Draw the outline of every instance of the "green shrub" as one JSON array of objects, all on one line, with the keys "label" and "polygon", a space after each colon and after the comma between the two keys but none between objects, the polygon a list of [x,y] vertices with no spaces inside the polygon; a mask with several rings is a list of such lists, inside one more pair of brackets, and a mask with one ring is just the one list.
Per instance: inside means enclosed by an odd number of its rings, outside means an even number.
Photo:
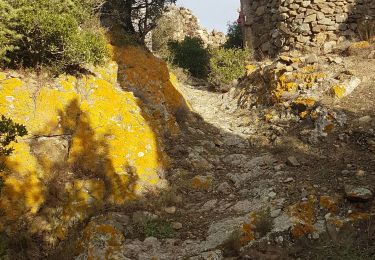
[{"label": "green shrub", "polygon": [[9,0],[7,3],[9,11],[0,13],[0,21],[7,21],[0,26],[0,35],[14,35],[11,37],[7,37],[3,49],[4,50],[0,60],[4,65],[17,67],[20,66],[32,67],[37,66],[45,66],[52,67],[60,71],[72,67],[78,66],[87,63],[97,64],[103,61],[107,55],[106,43],[103,32],[99,29],[98,20],[94,15],[93,11],[95,0],[77,1],[79,0],[38,0],[33,1],[25,0]]},{"label": "green shrub", "polygon": [[229,84],[234,80],[239,78],[245,75],[246,70],[245,69],[246,62],[250,56],[250,51],[243,49],[231,49],[220,48],[216,49],[212,49],[210,52],[211,53],[210,64],[209,82],[214,85]]},{"label": "green shrub", "polygon": [[26,127],[20,124],[16,123],[13,122],[13,120],[2,115],[1,117],[0,124],[0,173],[3,169],[3,165],[2,160],[5,156],[9,156],[13,151],[13,148],[9,146],[12,142],[17,142],[16,138],[19,136],[21,137],[27,135],[27,132]]},{"label": "green shrub", "polygon": [[181,42],[174,41],[169,43],[169,47],[171,54],[172,63],[190,72],[192,76],[199,78],[206,78],[208,74],[209,62],[209,54],[208,50],[204,46],[203,41],[199,38],[189,37],[185,37],[185,39]]},{"label": "green shrub", "polygon": [[174,236],[175,232],[170,223],[167,222],[162,220],[152,220],[145,223],[144,228],[144,233],[145,237],[155,237],[161,239],[170,238]]},{"label": "green shrub", "polygon": [[15,50],[16,46],[13,44],[16,40],[20,38],[21,35],[11,28],[15,25],[16,12],[14,8],[10,4],[4,0],[0,0],[0,63],[4,61],[9,61],[6,56],[6,53]]},{"label": "green shrub", "polygon": [[242,29],[240,25],[236,22],[233,23],[229,24],[228,25],[227,36],[227,40],[225,44],[224,45],[225,48],[243,48],[243,38]]}]

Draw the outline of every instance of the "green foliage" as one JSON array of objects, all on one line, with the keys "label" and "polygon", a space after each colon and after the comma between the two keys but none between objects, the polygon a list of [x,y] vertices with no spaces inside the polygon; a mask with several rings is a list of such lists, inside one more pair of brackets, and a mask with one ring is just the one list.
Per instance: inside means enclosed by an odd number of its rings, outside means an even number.
[{"label": "green foliage", "polygon": [[227,39],[227,40],[224,46],[226,48],[243,48],[243,35],[241,26],[236,22],[230,24],[228,24]]},{"label": "green foliage", "polygon": [[16,40],[20,38],[20,35],[14,30],[12,28],[15,24],[16,12],[14,8],[10,4],[4,0],[0,0],[0,62],[5,61],[9,61],[6,55],[7,52],[15,50],[16,46],[12,43]]},{"label": "green foliage", "polygon": [[152,47],[154,52],[162,58],[170,62],[171,52],[169,47],[169,43],[173,37],[176,32],[179,25],[179,21],[177,17],[170,15],[166,15],[157,20],[157,25],[152,32]]},{"label": "green foliage", "polygon": [[174,236],[175,232],[170,223],[160,220],[150,220],[144,224],[143,230],[145,237],[155,237],[159,239],[170,238]]},{"label": "green foliage", "polygon": [[[27,131],[25,126],[17,123],[13,122],[13,120],[2,115],[1,117],[0,124],[0,159],[3,157],[8,156],[13,152],[13,148],[9,146],[12,142],[17,142],[16,138],[19,136],[21,137],[27,135]],[[0,163],[0,173],[3,169],[3,167]]]},{"label": "green foliage", "polygon": [[100,30],[93,10],[97,0],[88,0],[84,1],[72,0],[37,0],[33,1],[25,0],[7,0],[7,11],[0,13],[0,21],[7,21],[0,24],[0,35],[5,35],[6,40],[2,40],[0,36],[0,41],[4,42],[0,58],[0,63],[9,66],[27,66],[25,67],[44,66],[53,67],[57,70],[61,70],[81,65],[87,63],[97,64],[103,61],[107,55],[106,42],[103,34]]},{"label": "green foliage", "polygon": [[151,30],[155,28],[157,20],[158,20],[165,9],[166,6],[173,4],[177,1],[175,0],[106,0],[101,11],[101,16],[106,22],[110,21],[106,26],[111,27],[120,25],[126,33],[130,33],[136,35],[139,41],[143,42],[146,36]]},{"label": "green foliage", "polygon": [[172,63],[180,67],[189,71],[192,76],[199,78],[206,78],[208,74],[209,62],[210,58],[208,50],[204,46],[203,41],[199,38],[189,37],[185,37],[184,41],[180,42],[174,41],[169,43],[169,48],[171,52]]},{"label": "green foliage", "polygon": [[246,70],[245,69],[246,61],[249,59],[250,55],[249,51],[244,49],[231,49],[220,48],[216,49],[212,49],[210,53],[211,53],[210,64],[209,82],[214,85],[226,84],[230,84],[234,80],[239,78],[245,75]]}]

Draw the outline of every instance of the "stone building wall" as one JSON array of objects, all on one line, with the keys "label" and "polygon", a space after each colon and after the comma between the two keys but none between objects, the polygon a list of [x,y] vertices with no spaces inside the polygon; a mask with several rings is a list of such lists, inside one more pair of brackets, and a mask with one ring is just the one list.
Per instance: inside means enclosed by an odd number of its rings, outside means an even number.
[{"label": "stone building wall", "polygon": [[274,56],[281,51],[287,51],[291,49],[302,49],[329,52],[336,44],[349,38],[355,38],[366,29],[361,26],[358,27],[358,23],[375,20],[375,0],[241,0],[242,11],[244,16],[243,28],[245,35],[245,41],[248,46],[256,51],[259,56]]}]

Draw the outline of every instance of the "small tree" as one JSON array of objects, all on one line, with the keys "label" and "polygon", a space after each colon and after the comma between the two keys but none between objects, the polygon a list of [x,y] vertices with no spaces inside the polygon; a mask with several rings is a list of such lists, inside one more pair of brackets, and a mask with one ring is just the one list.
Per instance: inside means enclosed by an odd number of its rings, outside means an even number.
[{"label": "small tree", "polygon": [[234,23],[228,23],[227,37],[228,39],[224,46],[226,48],[243,48],[243,35],[241,26],[236,22],[232,22]]},{"label": "small tree", "polygon": [[16,10],[6,1],[0,0],[0,63],[6,61],[10,61],[6,56],[7,52],[15,50],[18,47],[14,45],[15,40],[20,38],[22,36],[13,29],[15,24],[15,20],[17,16]]},{"label": "small tree", "polygon": [[136,34],[141,41],[144,41],[146,36],[151,30],[155,28],[157,20],[165,9],[165,7],[171,4],[173,4],[178,0],[107,0],[102,9],[102,18],[108,17],[117,24],[121,25],[122,28],[128,33]]}]

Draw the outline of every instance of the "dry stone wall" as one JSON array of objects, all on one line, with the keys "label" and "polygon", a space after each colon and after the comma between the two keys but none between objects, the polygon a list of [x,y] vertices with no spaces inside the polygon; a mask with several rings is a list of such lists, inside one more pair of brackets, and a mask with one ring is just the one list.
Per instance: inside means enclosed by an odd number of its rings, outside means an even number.
[{"label": "dry stone wall", "polygon": [[328,52],[338,43],[357,37],[361,34],[365,34],[365,25],[359,25],[373,22],[375,18],[375,0],[262,0],[241,0],[243,19],[242,23],[245,33],[246,43],[249,47],[254,49],[261,56],[274,56],[279,52],[294,49],[318,50]]}]

